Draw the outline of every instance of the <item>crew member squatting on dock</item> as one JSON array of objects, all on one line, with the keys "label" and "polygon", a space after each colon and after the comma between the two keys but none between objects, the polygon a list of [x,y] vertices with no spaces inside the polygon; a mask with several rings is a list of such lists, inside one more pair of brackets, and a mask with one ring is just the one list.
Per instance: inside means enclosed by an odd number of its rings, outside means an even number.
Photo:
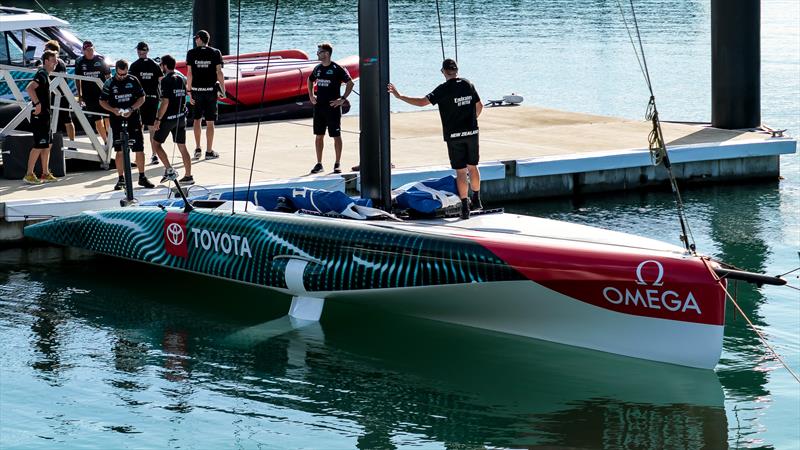
[{"label": "crew member squatting on dock", "polygon": [[[479,147],[478,124],[477,119],[483,108],[480,98],[473,84],[466,79],[458,77],[457,63],[452,59],[444,59],[441,71],[446,80],[425,97],[409,97],[401,94],[392,83],[388,83],[388,91],[397,98],[409,104],[422,107],[431,104],[438,106],[443,129],[444,139],[447,145],[451,167],[456,170],[458,191],[462,202],[461,218],[469,218],[470,210],[482,209],[480,196]],[[469,174],[469,184],[473,190],[471,205],[468,196],[467,174]]]},{"label": "crew member squatting on dock", "polygon": [[178,175],[173,168],[162,145],[166,140],[168,135],[172,135],[173,142],[177,145],[180,151],[185,171],[185,176],[179,180],[181,185],[190,185],[195,183],[191,173],[192,159],[185,144],[186,138],[185,128],[186,124],[186,107],[185,103],[186,89],[186,80],[181,74],[175,71],[176,61],[171,55],[163,55],[161,59],[161,69],[165,73],[160,82],[161,103],[156,115],[152,138],[154,152],[162,161],[166,169],[161,182],[177,179]]},{"label": "crew member squatting on dock", "polygon": [[116,152],[115,164],[118,174],[118,180],[113,189],[121,190],[125,186],[121,135],[123,122],[127,123],[128,138],[132,141],[131,150],[135,155],[136,163],[139,174],[138,185],[147,188],[155,187],[145,176],[145,162],[142,127],[139,110],[145,102],[145,94],[138,80],[128,73],[128,63],[124,60],[118,60],[115,65],[116,72],[114,76],[106,81],[102,89],[99,102],[102,107],[110,113],[110,122],[114,140],[113,145]]},{"label": "crew member squatting on dock", "polygon": [[[139,42],[136,47],[138,59],[131,64],[129,73],[138,79],[145,93],[145,102],[141,108],[141,115],[143,127],[147,127],[152,150],[155,148],[153,137],[154,137],[153,127],[159,102],[159,80],[164,75],[159,65],[148,57],[149,47],[146,42]],[[158,159],[154,150],[151,159],[151,164],[158,164]]]},{"label": "crew member squatting on dock", "polygon": [[[308,79],[308,96],[313,106],[313,132],[315,136],[315,146],[317,162],[311,171],[312,175],[323,171],[322,158],[324,143],[324,136],[327,128],[330,137],[334,139],[335,160],[333,173],[341,173],[340,163],[342,151],[341,126],[342,106],[352,91],[354,84],[348,71],[331,60],[333,46],[329,43],[322,43],[318,45],[317,56],[321,63],[313,69]],[[342,83],[346,83],[345,93],[341,96],[340,89]],[[317,88],[315,96],[314,89],[315,83]]]},{"label": "crew member squatting on dock", "polygon": [[[49,89],[50,85],[49,74],[53,72],[57,62],[57,54],[49,49],[42,53],[42,65],[36,73],[33,79],[28,85],[26,90],[34,107],[30,120],[34,142],[33,147],[29,155],[26,175],[23,179],[25,183],[34,185],[58,180],[49,171],[50,150],[52,142],[50,130],[51,99]],[[42,172],[41,179],[34,174],[34,169],[38,158],[41,162]]]},{"label": "crew member squatting on dock", "polygon": [[194,157],[198,160],[203,152],[200,144],[201,134],[201,122],[204,118],[206,122],[206,135],[207,145],[204,159],[211,159],[218,158],[219,154],[213,150],[214,131],[218,113],[217,99],[226,97],[224,78],[222,68],[223,62],[221,53],[218,49],[208,46],[210,35],[206,30],[199,30],[194,37],[196,47],[188,51],[186,59],[187,67],[187,91],[189,92],[193,118],[193,128],[196,145]]}]

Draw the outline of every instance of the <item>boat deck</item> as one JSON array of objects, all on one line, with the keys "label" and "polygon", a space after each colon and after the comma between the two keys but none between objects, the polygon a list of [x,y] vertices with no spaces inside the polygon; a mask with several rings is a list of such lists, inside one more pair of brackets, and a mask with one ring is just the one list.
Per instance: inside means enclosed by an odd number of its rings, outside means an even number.
[{"label": "boat deck", "polygon": [[[481,117],[481,157],[484,180],[489,181],[513,177],[531,177],[553,175],[568,175],[585,172],[648,166],[647,136],[650,131],[649,122],[523,106],[487,107]],[[231,184],[234,176],[237,185],[247,183],[256,133],[258,129],[258,149],[254,162],[252,178],[260,184],[304,185],[332,190],[344,190],[349,169],[358,163],[359,117],[347,114],[341,123],[344,148],[342,160],[344,175],[332,175],[334,157],[332,140],[327,137],[323,163],[326,171],[314,176],[307,175],[315,162],[311,119],[293,120],[256,124],[217,127],[215,149],[222,155],[218,160],[198,160],[191,169],[197,184],[209,188]],[[703,161],[771,156],[796,152],[796,140],[789,138],[772,138],[769,133],[722,130],[699,125],[664,123],[663,130],[674,162]],[[123,194],[112,190],[116,180],[116,171],[98,171],[69,173],[58,183],[36,186],[24,185],[21,180],[0,179],[0,203],[5,205],[4,212],[6,221],[21,220],[19,216],[45,214],[48,205],[73,203],[76,208],[97,206],[86,199],[103,199],[113,206]],[[430,109],[417,112],[391,114],[393,178],[394,185],[451,173],[437,110]],[[175,168],[183,174],[178,149],[168,140],[164,147],[169,155],[174,154]],[[164,167],[147,165],[146,174],[155,182],[159,181]],[[158,193],[137,189],[137,196],[152,194],[164,196],[163,188]],[[194,141],[191,130],[187,130],[187,144],[192,152]],[[25,209],[28,204],[38,205],[32,209]],[[146,156],[151,154],[146,142]]]}]

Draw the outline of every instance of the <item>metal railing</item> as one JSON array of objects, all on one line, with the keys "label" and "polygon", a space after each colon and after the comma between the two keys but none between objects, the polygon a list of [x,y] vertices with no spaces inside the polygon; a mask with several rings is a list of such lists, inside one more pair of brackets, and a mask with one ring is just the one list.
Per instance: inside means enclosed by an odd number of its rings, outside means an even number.
[{"label": "metal railing", "polygon": [[[108,130],[108,138],[105,143],[101,142],[92,124],[97,118],[90,120],[87,116],[109,117],[108,113],[99,113],[84,111],[68,84],[67,80],[95,82],[102,90],[103,83],[101,79],[60,72],[51,72],[50,93],[54,94],[50,127],[52,133],[57,131],[59,114],[68,114],[73,113],[89,141],[64,139],[64,158],[73,158],[97,161],[105,168],[109,167],[113,152],[112,148],[113,138],[110,126]],[[30,116],[34,108],[30,100],[17,83],[30,82],[32,78],[28,79],[14,78],[14,74],[26,73],[35,74],[38,69],[4,65],[0,64],[0,79],[6,83],[14,99],[0,98],[0,103],[15,104],[19,106],[21,110],[10,122],[0,129],[0,139],[16,130],[19,125],[25,120],[30,120]],[[68,107],[63,109],[60,105],[62,96],[67,100]]]}]

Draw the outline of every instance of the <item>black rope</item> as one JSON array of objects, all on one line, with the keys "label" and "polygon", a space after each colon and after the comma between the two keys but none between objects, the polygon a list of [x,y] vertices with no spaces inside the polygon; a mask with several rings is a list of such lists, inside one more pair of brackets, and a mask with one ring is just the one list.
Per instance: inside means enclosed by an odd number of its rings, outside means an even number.
[{"label": "black rope", "polygon": [[[648,136],[648,146],[652,163],[656,165],[663,164],[668,173],[671,187],[675,200],[682,233],[680,238],[688,252],[695,253],[696,247],[695,241],[685,216],[685,210],[676,179],[671,169],[671,165],[662,130],[657,109],[653,90],[637,20],[633,0],[629,0],[632,15],[632,19],[638,42],[638,49],[634,42],[620,0],[617,1],[623,20],[650,94],[650,97],[646,111],[645,118],[652,122],[653,129]],[[641,52],[641,61],[639,58]]]},{"label": "black rope", "polygon": [[239,103],[238,99],[239,93],[240,67],[241,18],[241,0],[238,0],[237,5],[237,34],[236,59],[235,97],[234,130],[233,168],[232,169],[232,195],[231,214],[235,215],[235,204],[237,156],[238,130]]},{"label": "black rope", "polygon": [[[271,60],[271,55],[278,11],[279,4],[279,0],[275,0],[275,6],[272,27],[267,58],[267,62],[262,89],[262,93],[260,103],[260,110],[254,142],[253,154],[250,169],[247,192],[245,199],[247,202],[250,193],[252,181],[255,159],[259,133],[261,123],[263,118],[264,100],[266,90],[269,68]],[[247,212],[248,202],[245,205],[245,212]]]},{"label": "black rope", "polygon": [[440,10],[439,0],[436,0],[436,7],[437,17],[439,28],[440,40],[442,53],[442,57],[443,61],[446,58],[445,53],[443,35],[441,19]]}]

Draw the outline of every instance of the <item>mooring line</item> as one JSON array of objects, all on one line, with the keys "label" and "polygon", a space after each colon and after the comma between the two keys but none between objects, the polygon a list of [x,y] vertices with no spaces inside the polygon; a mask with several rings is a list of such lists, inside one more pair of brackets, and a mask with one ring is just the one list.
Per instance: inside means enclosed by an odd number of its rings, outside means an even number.
[{"label": "mooring line", "polygon": [[[721,279],[717,278],[718,283],[725,293],[727,297],[739,312],[769,351],[793,377],[800,385],[800,378],[788,365],[772,346],[769,344],[764,336],[752,322],[744,311],[732,296],[724,285]],[[713,274],[715,272],[708,265],[707,260],[701,257],[701,260],[710,272]]]}]

